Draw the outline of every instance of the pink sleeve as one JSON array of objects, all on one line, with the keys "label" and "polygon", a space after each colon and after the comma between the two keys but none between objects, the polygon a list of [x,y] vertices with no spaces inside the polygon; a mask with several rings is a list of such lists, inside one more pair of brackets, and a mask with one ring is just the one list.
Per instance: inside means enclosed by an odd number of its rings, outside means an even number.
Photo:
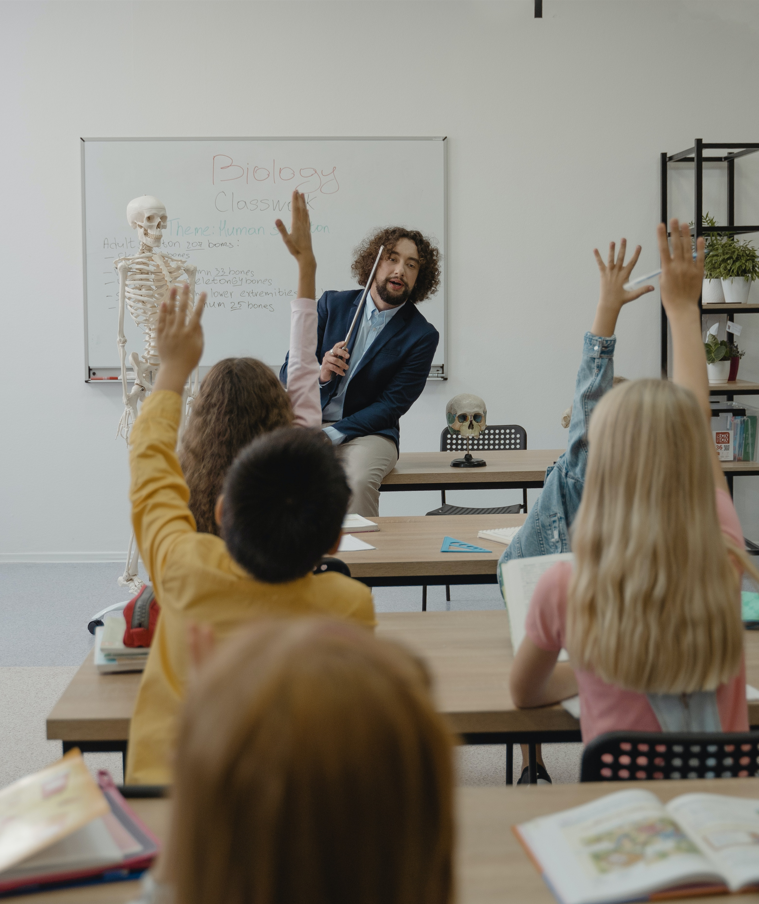
[{"label": "pink sleeve", "polygon": [[539,579],[530,602],[525,627],[526,634],[536,646],[547,651],[560,651],[564,645],[566,618],[567,589],[573,566],[568,562],[560,562],[553,566]]},{"label": "pink sleeve", "polygon": [[317,305],[314,299],[296,298],[291,303],[291,321],[287,389],[294,412],[294,423],[298,426],[320,429],[322,424],[322,415],[318,380],[320,368],[316,355],[317,337]]},{"label": "pink sleeve", "polygon": [[745,548],[743,532],[733,501],[727,491],[719,489],[716,492],[716,504],[719,524],[723,533],[736,543],[741,549]]}]

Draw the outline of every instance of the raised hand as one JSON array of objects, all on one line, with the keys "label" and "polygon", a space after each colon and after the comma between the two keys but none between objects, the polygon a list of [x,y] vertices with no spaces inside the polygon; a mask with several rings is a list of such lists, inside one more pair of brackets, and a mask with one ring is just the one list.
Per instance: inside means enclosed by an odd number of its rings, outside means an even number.
[{"label": "raised hand", "polygon": [[697,255],[694,261],[690,229],[687,223],[680,224],[677,219],[671,219],[670,224],[670,239],[668,244],[666,226],[660,223],[657,229],[657,235],[662,267],[660,282],[662,302],[669,320],[683,313],[694,314],[698,312],[698,300],[702,287],[704,263],[704,241],[702,237],[698,239],[696,251]]},{"label": "raised hand", "polygon": [[335,344],[332,350],[325,353],[321,367],[319,380],[323,384],[329,382],[335,374],[342,376],[348,371],[348,361],[350,354],[347,350],[345,341],[342,341]]},{"label": "raised hand", "polygon": [[652,291],[654,287],[649,284],[631,291],[625,290],[624,285],[628,282],[633,269],[637,262],[641,251],[641,246],[637,246],[629,262],[625,265],[626,239],[622,238],[615,259],[615,242],[610,242],[607,263],[604,263],[598,249],[593,249],[600,274],[600,296],[595,318],[591,331],[595,335],[609,337],[613,335],[620,310],[626,304]]},{"label": "raised hand", "polygon": [[161,303],[158,319],[157,332],[157,347],[161,362],[154,390],[171,390],[181,394],[190,375],[199,363],[203,349],[203,333],[201,325],[201,318],[206,299],[206,293],[202,293],[196,303],[194,310],[188,316],[189,304],[189,286],[185,283],[179,293],[176,287],[171,289],[169,300]]},{"label": "raised hand", "polygon": [[298,297],[305,298],[315,298],[315,280],[316,262],[312,247],[310,219],[304,195],[293,190],[291,204],[292,216],[290,233],[281,219],[276,219],[275,224],[288,250],[296,259],[299,266]]}]

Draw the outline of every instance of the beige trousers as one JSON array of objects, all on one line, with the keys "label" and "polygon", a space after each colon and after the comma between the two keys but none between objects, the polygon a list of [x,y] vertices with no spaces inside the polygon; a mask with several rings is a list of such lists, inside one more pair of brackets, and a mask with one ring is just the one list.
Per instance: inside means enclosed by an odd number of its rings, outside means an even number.
[{"label": "beige trousers", "polygon": [[366,517],[376,517],[379,513],[379,488],[384,478],[395,467],[398,457],[397,447],[391,438],[381,435],[366,435],[344,442],[336,448],[345,470],[352,495],[348,508],[348,513],[356,513]]}]

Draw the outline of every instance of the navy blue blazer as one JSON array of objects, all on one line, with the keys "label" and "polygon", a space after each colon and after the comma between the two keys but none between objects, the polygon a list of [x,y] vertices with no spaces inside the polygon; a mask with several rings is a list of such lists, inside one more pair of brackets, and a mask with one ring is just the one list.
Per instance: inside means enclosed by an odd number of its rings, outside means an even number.
[{"label": "navy blue blazer", "polygon": [[[425,386],[440,335],[411,302],[407,302],[382,330],[366,352],[352,376],[344,397],[343,418],[333,425],[350,440],[359,436],[377,434],[388,436],[399,446],[399,420],[417,399]],[[320,364],[325,353],[331,350],[336,343],[344,340],[354,316],[363,290],[326,291],[318,302],[318,331],[317,356]],[[336,394],[342,378],[335,376],[321,390],[322,410]],[[280,371],[280,381],[286,385],[289,354]],[[357,328],[353,333],[348,348],[351,352],[358,332]]]}]

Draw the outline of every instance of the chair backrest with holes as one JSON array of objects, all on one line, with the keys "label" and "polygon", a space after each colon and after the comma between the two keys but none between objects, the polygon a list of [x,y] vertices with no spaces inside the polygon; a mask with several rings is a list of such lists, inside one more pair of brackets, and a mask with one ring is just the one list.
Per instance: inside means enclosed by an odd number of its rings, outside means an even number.
[{"label": "chair backrest with holes", "polygon": [[[470,452],[481,452],[489,450],[522,450],[527,448],[527,437],[525,429],[518,425],[489,425],[477,438],[470,440]],[[440,441],[440,451],[467,452],[467,439],[458,434],[451,434],[447,428],[442,431]]]},{"label": "chair backrest with holes", "polygon": [[680,732],[675,733],[611,732],[594,738],[583,751],[580,781],[619,781],[665,779],[718,778],[759,776],[759,732],[731,733]]}]

